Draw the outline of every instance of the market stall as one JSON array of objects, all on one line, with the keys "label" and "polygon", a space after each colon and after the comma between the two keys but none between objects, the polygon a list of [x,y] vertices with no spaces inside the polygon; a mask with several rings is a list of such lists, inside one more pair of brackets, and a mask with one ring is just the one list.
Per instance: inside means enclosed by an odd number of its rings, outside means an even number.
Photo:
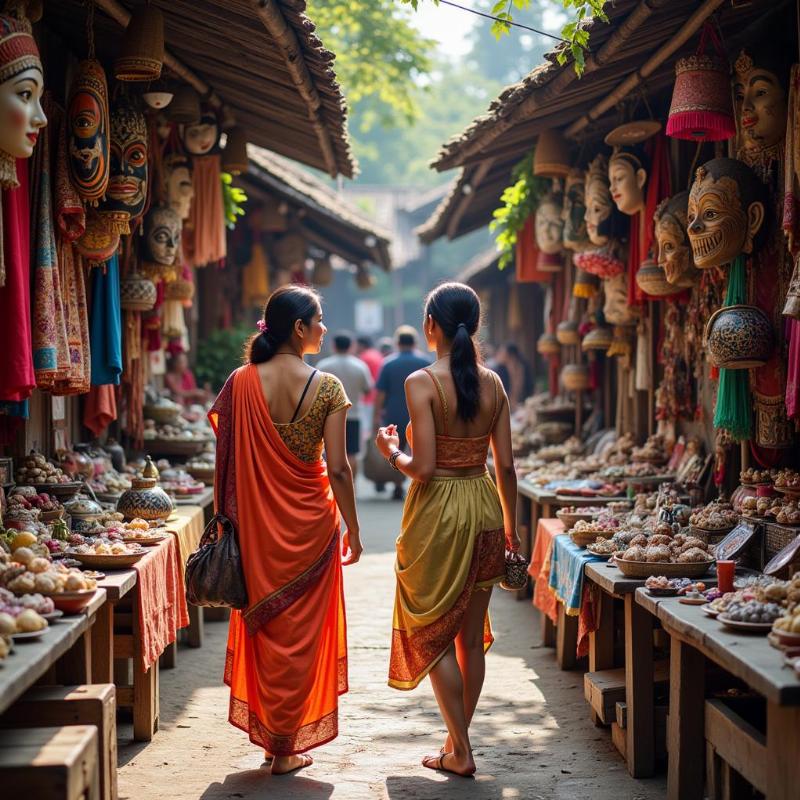
[{"label": "market stall", "polygon": [[[554,644],[561,668],[588,667],[584,685],[592,721],[607,725],[633,776],[650,776],[669,758],[670,797],[711,796],[748,796],[751,787],[770,798],[796,794],[797,779],[777,737],[796,747],[797,721],[791,697],[800,687],[800,630],[794,630],[798,599],[792,577],[800,566],[800,485],[797,215],[798,48],[795,4],[642,3],[621,1],[606,8],[610,21],[589,24],[591,51],[581,80],[558,49],[441,150],[435,168],[460,168],[449,194],[417,233],[426,241],[462,235],[494,220],[499,252],[479,280],[535,287],[544,301],[526,306],[521,334],[536,332],[536,355],[527,354],[539,388],[511,417],[519,485],[518,522],[545,644]],[[751,707],[741,726],[718,701],[723,692],[744,692]],[[502,305],[484,295],[488,317],[513,313],[508,290]],[[766,747],[774,760],[768,778],[762,769]],[[737,726],[751,737],[725,740]],[[717,610],[721,623],[706,621]]]}]

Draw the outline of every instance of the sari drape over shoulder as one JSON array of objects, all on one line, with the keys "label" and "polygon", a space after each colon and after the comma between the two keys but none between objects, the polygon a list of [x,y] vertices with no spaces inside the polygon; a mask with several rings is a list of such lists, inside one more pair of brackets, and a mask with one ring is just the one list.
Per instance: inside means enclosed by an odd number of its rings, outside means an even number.
[{"label": "sari drape over shoulder", "polygon": [[209,413],[218,437],[215,499],[217,511],[226,515],[237,529],[248,595],[248,608],[231,612],[224,680],[231,688],[229,722],[248,733],[251,741],[277,756],[297,754],[328,742],[338,735],[338,696],[347,690],[346,631],[341,563],[338,550],[340,518],[323,461],[303,462],[288,449],[271,419],[256,366],[248,364],[232,374]]}]

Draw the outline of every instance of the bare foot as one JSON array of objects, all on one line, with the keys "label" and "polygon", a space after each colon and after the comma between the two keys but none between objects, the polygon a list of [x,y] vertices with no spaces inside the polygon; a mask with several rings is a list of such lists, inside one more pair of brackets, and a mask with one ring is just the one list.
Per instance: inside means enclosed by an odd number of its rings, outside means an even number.
[{"label": "bare foot", "polygon": [[449,772],[464,777],[470,777],[475,773],[476,769],[475,763],[471,755],[465,759],[457,759],[454,753],[447,752],[434,756],[425,756],[422,761],[423,766],[433,770]]},{"label": "bare foot", "polygon": [[300,754],[301,755],[283,756],[275,756],[272,761],[271,774],[276,775],[284,775],[309,766],[313,763],[313,759],[310,755]]},{"label": "bare foot", "polygon": [[265,750],[264,753],[264,760],[263,764],[267,766],[271,766],[274,758],[273,754]]}]

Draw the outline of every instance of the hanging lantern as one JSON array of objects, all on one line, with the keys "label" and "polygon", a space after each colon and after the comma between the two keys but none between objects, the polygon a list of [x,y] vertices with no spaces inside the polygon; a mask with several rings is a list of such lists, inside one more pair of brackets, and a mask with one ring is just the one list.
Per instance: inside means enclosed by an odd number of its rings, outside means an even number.
[{"label": "hanging lantern", "polygon": [[612,345],[613,335],[611,329],[603,326],[594,328],[583,338],[582,345],[582,350],[586,351],[597,350],[606,351]]},{"label": "hanging lantern", "polygon": [[222,171],[237,175],[247,172],[248,166],[247,141],[245,132],[242,127],[237,125],[230,129],[226,134],[227,138],[225,147],[222,153]]},{"label": "hanging lantern", "polygon": [[160,78],[164,54],[164,25],[162,11],[148,2],[134,10],[130,19],[123,38],[120,56],[114,61],[114,75],[118,81],[152,81]]},{"label": "hanging lantern", "polygon": [[538,353],[544,356],[557,355],[560,353],[561,346],[555,335],[551,333],[543,333],[537,341],[536,348]]},{"label": "hanging lantern", "polygon": [[533,168],[533,174],[538,177],[565,178],[570,171],[569,148],[560,131],[549,129],[540,134],[534,151]]},{"label": "hanging lantern", "polygon": [[590,388],[590,373],[587,366],[578,364],[569,364],[562,367],[560,378],[564,389],[568,391],[583,391]]},{"label": "hanging lantern", "polygon": [[[697,141],[721,141],[732,137],[735,133],[735,123],[732,102],[728,63],[716,32],[708,22],[703,29],[696,54],[679,60],[675,65],[676,77],[666,130],[667,135],[674,138]],[[717,51],[715,55],[705,54],[706,43],[710,40]]]},{"label": "hanging lantern", "polygon": [[314,260],[314,264],[312,276],[312,284],[323,287],[330,285],[333,279],[333,269],[329,255]]},{"label": "hanging lantern", "polygon": [[186,124],[195,122],[199,120],[201,116],[201,108],[199,95],[193,87],[186,85],[181,85],[175,91],[171,102],[168,107],[167,115],[170,120],[176,123]]},{"label": "hanging lantern", "polygon": [[358,265],[356,271],[355,280],[359,289],[366,290],[371,288],[375,285],[376,280],[367,267],[363,265]]},{"label": "hanging lantern", "polygon": [[556,337],[559,343],[566,346],[577,345],[580,343],[580,339],[578,327],[578,323],[573,320],[564,320],[557,325],[556,332]]}]

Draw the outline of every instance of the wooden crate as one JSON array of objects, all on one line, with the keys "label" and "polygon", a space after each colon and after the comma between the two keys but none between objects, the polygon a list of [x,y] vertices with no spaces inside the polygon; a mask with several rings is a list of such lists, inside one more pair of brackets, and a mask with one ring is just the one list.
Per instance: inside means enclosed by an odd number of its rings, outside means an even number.
[{"label": "wooden crate", "polygon": [[99,766],[97,757],[98,737],[96,726],[80,726],[50,727],[0,730],[0,782],[3,797],[42,800],[100,800]]},{"label": "wooden crate", "polygon": [[103,800],[117,800],[117,740],[116,717],[116,693],[114,684],[90,684],[70,687],[34,687],[0,717],[0,725],[7,727],[85,725],[92,725],[98,728],[98,760],[100,776],[100,795]]},{"label": "wooden crate", "polygon": [[[584,673],[584,696],[602,723],[608,725],[616,720],[616,703],[626,701],[625,668],[618,668]],[[669,661],[665,659],[654,663],[654,678],[655,686],[659,688],[668,684],[669,676]]]}]

